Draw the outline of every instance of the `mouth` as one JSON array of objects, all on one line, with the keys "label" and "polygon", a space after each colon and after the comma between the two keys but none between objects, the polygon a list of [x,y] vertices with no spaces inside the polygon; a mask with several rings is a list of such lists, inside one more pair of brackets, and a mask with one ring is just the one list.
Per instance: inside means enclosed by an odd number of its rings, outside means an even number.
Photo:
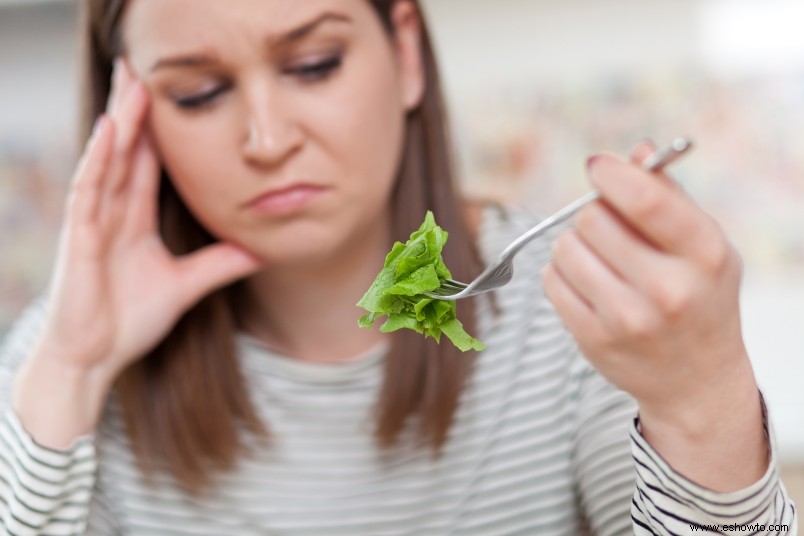
[{"label": "mouth", "polygon": [[270,190],[259,195],[246,204],[246,208],[264,214],[277,216],[290,214],[298,211],[302,209],[319,197],[322,193],[326,191],[324,187],[310,184],[300,183],[284,187]]}]

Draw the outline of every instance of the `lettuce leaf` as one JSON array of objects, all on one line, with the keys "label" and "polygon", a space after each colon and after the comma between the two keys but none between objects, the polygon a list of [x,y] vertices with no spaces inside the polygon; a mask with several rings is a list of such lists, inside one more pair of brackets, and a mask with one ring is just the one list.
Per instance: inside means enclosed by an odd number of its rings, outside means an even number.
[{"label": "lettuce leaf", "polygon": [[384,266],[366,293],[357,304],[369,312],[357,321],[361,327],[370,328],[379,316],[388,317],[380,328],[380,332],[391,332],[401,329],[410,329],[433,338],[440,343],[441,335],[445,335],[460,351],[483,350],[485,345],[468,334],[456,317],[456,302],[433,299],[421,294],[438,288],[443,280],[453,277],[442,260],[441,254],[449,234],[437,225],[432,212],[428,211],[420,228],[412,234],[406,243],[396,242],[385,260]]}]

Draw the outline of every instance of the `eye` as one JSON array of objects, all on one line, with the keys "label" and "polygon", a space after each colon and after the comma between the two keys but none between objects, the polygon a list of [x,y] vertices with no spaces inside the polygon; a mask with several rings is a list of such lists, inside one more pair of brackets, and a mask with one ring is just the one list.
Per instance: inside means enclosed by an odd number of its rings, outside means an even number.
[{"label": "eye", "polygon": [[306,81],[313,81],[322,80],[326,78],[340,67],[342,63],[342,55],[336,55],[320,61],[288,69],[288,73],[296,75]]},{"label": "eye", "polygon": [[210,104],[219,96],[228,90],[228,86],[225,85],[219,86],[211,90],[196,94],[185,96],[177,96],[172,99],[179,108],[190,109],[196,109],[201,108]]}]

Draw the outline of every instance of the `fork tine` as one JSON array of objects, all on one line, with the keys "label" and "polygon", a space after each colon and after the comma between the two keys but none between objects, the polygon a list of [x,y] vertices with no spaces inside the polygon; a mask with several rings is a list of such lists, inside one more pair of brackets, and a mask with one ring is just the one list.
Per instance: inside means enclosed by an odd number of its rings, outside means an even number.
[{"label": "fork tine", "polygon": [[423,295],[434,299],[438,299],[448,297],[453,295],[457,293],[457,291],[446,289],[440,287],[431,291],[424,292]]},{"label": "fork tine", "polygon": [[426,295],[442,297],[455,295],[465,289],[458,288],[453,288],[441,286],[431,291],[424,293]]},{"label": "fork tine", "polygon": [[445,279],[441,284],[441,288],[457,289],[461,290],[467,287],[468,285],[464,283],[455,280],[449,279]]},{"label": "fork tine", "polygon": [[435,299],[453,299],[453,297],[462,293],[467,289],[468,285],[465,283],[451,279],[447,279],[442,282],[440,286],[432,291],[426,292],[423,294]]}]

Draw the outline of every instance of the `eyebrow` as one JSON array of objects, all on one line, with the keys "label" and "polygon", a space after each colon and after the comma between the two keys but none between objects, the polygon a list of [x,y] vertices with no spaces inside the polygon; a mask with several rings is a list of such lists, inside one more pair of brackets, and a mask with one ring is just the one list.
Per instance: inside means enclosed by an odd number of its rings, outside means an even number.
[{"label": "eyebrow", "polygon": [[[274,46],[278,46],[287,45],[293,42],[299,41],[311,33],[325,22],[333,22],[350,23],[353,21],[348,17],[341,14],[330,12],[325,12],[308,23],[277,36],[269,36],[266,42]],[[218,61],[214,55],[206,54],[189,54],[160,59],[151,67],[150,73],[162,68],[173,67],[195,67],[213,64]]]}]

